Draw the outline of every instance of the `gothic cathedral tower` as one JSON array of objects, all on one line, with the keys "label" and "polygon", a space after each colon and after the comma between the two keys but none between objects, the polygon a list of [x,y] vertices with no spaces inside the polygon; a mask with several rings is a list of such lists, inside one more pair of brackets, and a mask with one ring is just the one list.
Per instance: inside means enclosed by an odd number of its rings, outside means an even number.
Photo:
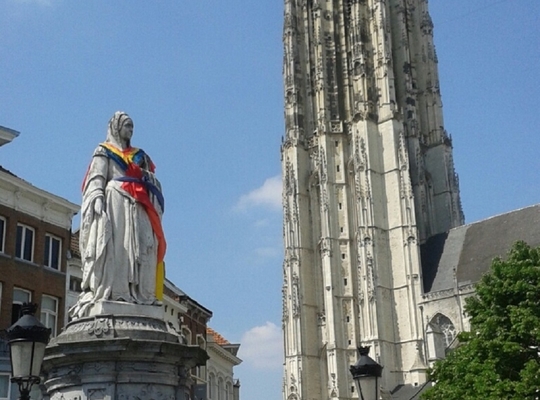
[{"label": "gothic cathedral tower", "polygon": [[286,132],[282,146],[282,156],[285,258],[284,262],[283,323],[285,346],[284,400],[357,399],[348,367],[357,361],[357,345],[371,345],[370,356],[384,366],[382,384],[389,391],[400,384],[422,383],[425,379],[424,333],[421,312],[417,304],[422,295],[422,273],[419,246],[432,236],[463,224],[457,177],[453,165],[451,140],[444,128],[432,22],[428,12],[427,0],[285,0],[284,23],[284,76]]}]

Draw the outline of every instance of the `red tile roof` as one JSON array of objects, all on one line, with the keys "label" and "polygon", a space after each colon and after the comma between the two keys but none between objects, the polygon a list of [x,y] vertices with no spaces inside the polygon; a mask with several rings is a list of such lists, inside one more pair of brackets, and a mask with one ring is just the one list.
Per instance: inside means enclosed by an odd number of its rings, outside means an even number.
[{"label": "red tile roof", "polygon": [[228,341],[221,335],[217,332],[215,331],[211,328],[207,327],[207,335],[211,335],[214,341],[215,342],[220,345],[227,345],[231,343]]}]

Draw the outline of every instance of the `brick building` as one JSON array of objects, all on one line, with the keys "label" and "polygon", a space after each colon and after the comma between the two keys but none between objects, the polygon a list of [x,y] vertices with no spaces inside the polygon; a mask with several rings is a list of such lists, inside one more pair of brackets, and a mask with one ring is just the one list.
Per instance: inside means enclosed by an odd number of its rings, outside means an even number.
[{"label": "brick building", "polygon": [[[56,335],[63,325],[64,317],[66,286],[67,252],[70,246],[72,217],[79,211],[79,206],[64,199],[34,186],[0,166],[0,330],[6,329],[19,319],[21,306],[25,301],[38,304],[36,316],[40,318],[43,324],[52,329],[52,335]],[[2,342],[0,349],[0,399],[8,399],[10,394],[9,374],[10,368],[6,343]],[[7,144],[18,136],[18,132],[0,126],[0,146]]]},{"label": "brick building", "polygon": [[240,344],[231,343],[216,331],[208,326],[212,312],[177,287],[171,281],[166,280],[164,290],[164,319],[170,323],[175,329],[179,330],[186,339],[188,344],[200,346],[207,351],[209,358],[205,366],[192,369],[193,386],[192,398],[196,400],[240,400],[240,381],[234,377],[234,368],[243,361],[237,356]]}]

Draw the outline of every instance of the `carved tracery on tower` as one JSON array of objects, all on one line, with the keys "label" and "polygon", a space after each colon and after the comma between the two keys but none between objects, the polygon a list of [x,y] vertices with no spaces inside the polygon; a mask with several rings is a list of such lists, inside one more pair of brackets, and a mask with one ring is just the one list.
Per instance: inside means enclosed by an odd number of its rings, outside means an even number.
[{"label": "carved tracery on tower", "polygon": [[283,235],[285,247],[285,256],[283,266],[283,285],[282,289],[283,317],[283,324],[285,325],[290,315],[297,316],[299,312],[299,293],[298,289],[299,281],[298,270],[300,262],[298,253],[299,239],[299,214],[297,197],[298,195],[298,183],[295,175],[295,171],[291,162],[287,160],[284,167],[283,182],[283,211],[284,216],[283,231]]},{"label": "carved tracery on tower", "polygon": [[299,213],[297,195],[298,197],[298,184],[291,161],[287,161],[284,169],[282,198],[283,208],[283,216],[284,220],[283,229],[284,242],[286,250],[286,258],[297,257],[296,250],[298,246],[299,224],[298,226]]},{"label": "carved tracery on tower", "polygon": [[288,267],[286,262],[284,262],[283,275],[284,276],[282,290],[282,323],[285,324],[285,322],[289,317],[288,300],[288,296],[289,288],[287,276],[288,276],[287,271]]},{"label": "carved tracery on tower", "polygon": [[292,295],[291,293],[292,309],[293,317],[297,318],[300,314],[300,304],[299,283],[299,278],[297,274],[293,272],[292,281]]},{"label": "carved tracery on tower", "polygon": [[286,348],[285,398],[294,394],[300,399],[312,398],[323,393],[345,399],[356,398],[349,391],[350,377],[347,370],[341,370],[347,359],[357,356],[349,341],[378,346],[377,354],[386,365],[384,382],[395,385],[413,379],[400,360],[419,358],[422,322],[415,303],[421,296],[421,269],[418,245],[430,237],[461,223],[458,183],[453,166],[451,142],[443,127],[436,55],[432,37],[433,25],[427,12],[427,0],[285,0],[284,37],[285,50],[283,71],[286,132],[282,148],[285,261],[283,293]]},{"label": "carved tracery on tower", "polygon": [[320,197],[321,195],[321,207],[322,205],[321,213],[323,214],[328,211],[329,203],[328,193],[327,189],[328,179],[327,162],[324,147],[320,146],[319,149],[318,166],[317,166],[320,178],[320,185],[319,187],[321,192]]}]

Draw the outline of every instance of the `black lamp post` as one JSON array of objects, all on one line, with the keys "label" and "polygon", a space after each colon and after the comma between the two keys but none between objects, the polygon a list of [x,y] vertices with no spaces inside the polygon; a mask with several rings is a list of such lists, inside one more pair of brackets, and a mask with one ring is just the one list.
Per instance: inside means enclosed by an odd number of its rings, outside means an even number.
[{"label": "black lamp post", "polygon": [[33,315],[37,309],[37,305],[28,303],[24,303],[22,307],[22,316],[18,321],[5,331],[5,335],[9,341],[12,371],[12,376],[11,381],[18,383],[21,400],[29,400],[32,385],[40,382],[40,372],[46,346],[49,340],[51,329],[47,328],[37,319]]},{"label": "black lamp post", "polygon": [[374,360],[368,356],[370,347],[359,347],[358,349],[360,356],[356,364],[350,366],[350,370],[356,385],[361,400],[379,400],[380,395],[379,392],[379,379],[381,376],[383,367]]}]

